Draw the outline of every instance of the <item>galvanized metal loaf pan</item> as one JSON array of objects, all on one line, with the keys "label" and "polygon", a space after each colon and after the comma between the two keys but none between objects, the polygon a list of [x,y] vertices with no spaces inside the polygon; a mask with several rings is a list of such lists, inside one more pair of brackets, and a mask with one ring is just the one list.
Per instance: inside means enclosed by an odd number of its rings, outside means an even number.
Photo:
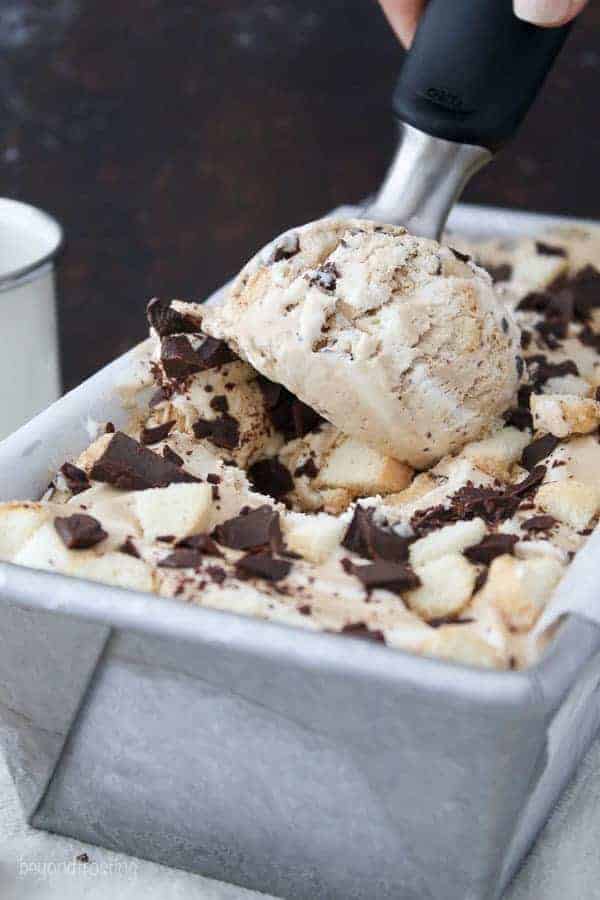
[{"label": "galvanized metal loaf pan", "polygon": [[[32,825],[295,900],[485,900],[499,897],[574,771],[600,725],[600,628],[575,616],[565,621],[542,662],[527,672],[482,671],[412,656],[377,645],[288,627],[0,563],[0,737],[28,820]],[[87,444],[86,417],[123,424],[127,418],[113,387],[135,365],[138,351],[132,351],[72,392],[0,446],[0,500],[40,495],[57,465]],[[467,235],[518,234],[540,229],[549,219],[489,209],[460,207],[450,224]]]}]

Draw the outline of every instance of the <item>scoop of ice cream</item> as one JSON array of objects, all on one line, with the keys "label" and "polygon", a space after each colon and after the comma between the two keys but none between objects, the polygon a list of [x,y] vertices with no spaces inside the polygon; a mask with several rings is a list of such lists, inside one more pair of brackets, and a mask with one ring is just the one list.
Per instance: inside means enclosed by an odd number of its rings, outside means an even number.
[{"label": "scoop of ice cream", "polygon": [[510,404],[517,388],[523,364],[519,356],[519,329],[492,286],[491,278],[466,257],[434,241],[413,237],[405,229],[361,220],[321,220],[282,235],[245,265],[222,305],[205,311],[202,327],[213,336],[224,338],[238,354],[268,378],[282,384],[341,430],[399,460],[422,468],[484,434]]}]

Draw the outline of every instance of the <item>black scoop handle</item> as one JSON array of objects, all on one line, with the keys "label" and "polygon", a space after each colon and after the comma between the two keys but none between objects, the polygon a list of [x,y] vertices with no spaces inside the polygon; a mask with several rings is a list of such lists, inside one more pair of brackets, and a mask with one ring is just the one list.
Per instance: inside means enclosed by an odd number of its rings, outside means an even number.
[{"label": "black scoop handle", "polygon": [[457,142],[478,145],[494,150],[512,137],[529,109],[569,32],[570,25],[547,29],[524,22],[514,15],[512,0],[430,0],[421,19],[413,44],[405,59],[393,98],[394,113],[403,121],[433,136]]}]

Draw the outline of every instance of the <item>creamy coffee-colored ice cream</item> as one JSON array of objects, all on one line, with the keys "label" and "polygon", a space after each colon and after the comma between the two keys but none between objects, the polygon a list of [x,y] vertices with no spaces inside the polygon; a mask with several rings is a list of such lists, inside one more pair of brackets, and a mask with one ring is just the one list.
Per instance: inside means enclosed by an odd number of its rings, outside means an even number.
[{"label": "creamy coffee-colored ice cream", "polygon": [[[226,320],[191,302],[151,300],[148,309],[152,346],[144,361],[145,387],[138,400],[143,409],[122,433],[106,422],[85,452],[64,462],[43,499],[0,503],[0,559],[285,624],[339,634],[340,640],[369,639],[399,650],[497,669],[522,668],[534,662],[550,637],[533,629],[572,560],[597,526],[600,513],[600,239],[595,230],[549,232],[532,239],[476,245],[451,235],[448,248],[410,238],[400,230],[352,222],[310,227],[312,270],[302,232],[275,243],[261,261],[252,262],[250,278],[281,306],[274,284],[280,271],[282,297],[298,284],[297,323],[321,321],[323,302],[334,302],[322,341],[331,341],[330,352],[351,370],[369,309],[352,318],[370,283],[378,297],[372,318],[382,318],[406,296],[407,318],[391,313],[390,333],[403,335],[404,354],[428,354],[429,385],[444,377],[433,357],[433,346],[453,348],[455,363],[443,390],[457,392],[462,361],[478,348],[446,323],[435,299],[446,291],[449,305],[474,302],[463,328],[482,341],[505,335],[494,352],[506,362],[503,401],[496,397],[483,432],[418,473],[395,446],[370,442],[357,425],[361,419],[348,398],[348,422],[332,423],[330,393],[341,388],[339,379],[308,403],[269,369],[267,378],[244,347],[252,323],[240,312],[239,341],[220,338],[215,323]],[[516,321],[525,368],[518,391],[513,371]],[[332,259],[336,267],[315,294],[309,280]],[[440,425],[434,395],[425,391],[422,405]],[[233,310],[244,293],[243,274],[225,308]],[[311,382],[302,350],[298,388]],[[380,349],[381,378],[391,384],[392,357],[383,365]],[[364,331],[366,343],[384,329],[374,325]],[[390,247],[394,241],[413,250],[395,256]],[[422,301],[430,330],[413,309]],[[379,251],[391,269],[373,267]],[[472,259],[492,272],[496,288]],[[261,316],[262,294],[250,295]],[[365,253],[349,253],[354,237]],[[456,425],[462,412],[446,404]],[[414,323],[414,346],[405,338]],[[298,279],[289,275],[296,258]],[[343,350],[334,348],[347,331]],[[482,363],[486,386],[492,376]]]},{"label": "creamy coffee-colored ice cream", "polygon": [[202,325],[208,333],[224,339],[261,374],[283,385],[348,436],[420,469],[489,432],[514,397],[523,371],[518,329],[509,310],[498,300],[489,275],[463,254],[432,241],[412,236],[402,228],[365,221],[322,220],[283,235],[251,260],[238,277],[223,306],[207,312]]}]

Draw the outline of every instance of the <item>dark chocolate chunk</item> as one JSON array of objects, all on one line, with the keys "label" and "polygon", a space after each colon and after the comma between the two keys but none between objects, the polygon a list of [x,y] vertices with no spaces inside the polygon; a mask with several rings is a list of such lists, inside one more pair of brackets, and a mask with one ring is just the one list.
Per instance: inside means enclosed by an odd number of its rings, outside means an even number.
[{"label": "dark chocolate chunk", "polygon": [[129,536],[119,548],[120,552],[130,556],[138,559],[140,558],[140,554],[131,537]]},{"label": "dark chocolate chunk", "polygon": [[536,251],[538,255],[562,257],[567,257],[566,249],[560,246],[551,245],[541,241],[536,241]]},{"label": "dark chocolate chunk", "polygon": [[512,426],[520,430],[533,429],[533,421],[532,416],[529,410],[521,407],[516,407],[508,410],[503,414],[503,419],[508,426]]},{"label": "dark chocolate chunk", "polygon": [[214,540],[207,534],[193,534],[179,540],[176,546],[194,550],[202,554],[223,558],[223,555]]},{"label": "dark chocolate chunk", "polygon": [[154,328],[160,337],[164,337],[173,334],[180,333],[188,333],[198,331],[198,324],[191,319],[177,312],[171,308],[171,301],[158,298],[154,298],[149,301],[146,310],[147,317],[150,326]]},{"label": "dark chocolate chunk", "polygon": [[382,631],[369,629],[364,622],[358,622],[354,623],[350,623],[344,626],[341,631],[342,634],[348,635],[378,642],[385,643],[384,635]]},{"label": "dark chocolate chunk", "polygon": [[600,354],[600,335],[596,334],[588,324],[585,324],[578,334],[577,336],[580,342],[585,346],[589,346],[594,348],[596,352]]},{"label": "dark chocolate chunk", "polygon": [[390,530],[377,525],[373,520],[374,510],[357,505],[352,519],[342,542],[344,548],[367,559],[403,562],[408,559],[411,538],[403,537]]},{"label": "dark chocolate chunk", "polygon": [[487,581],[489,573],[488,568],[483,568],[478,574],[474,586],[473,593],[475,594],[479,592],[485,585]]},{"label": "dark chocolate chunk", "polygon": [[300,243],[299,236],[296,232],[292,232],[284,235],[276,241],[266,261],[266,265],[271,265],[277,262],[291,258],[299,252],[300,248]]},{"label": "dark chocolate chunk", "polygon": [[464,555],[471,563],[489,565],[496,557],[507,554],[512,554],[515,545],[518,541],[518,536],[509,534],[496,533],[485,536],[479,544],[468,548],[463,551]]},{"label": "dark chocolate chunk", "polygon": [[325,421],[318,413],[298,399],[286,389],[260,376],[257,382],[263,396],[269,417],[274,428],[282,433],[287,440],[301,437],[320,426]]},{"label": "dark chocolate chunk", "polygon": [[511,264],[498,264],[497,266],[487,265],[485,267],[494,282],[508,281],[511,278],[513,270]]},{"label": "dark chocolate chunk", "polygon": [[156,540],[160,542],[167,543],[172,543],[176,540],[173,534],[163,534],[165,535],[160,535],[156,537]]},{"label": "dark chocolate chunk", "polygon": [[226,413],[228,411],[229,405],[227,397],[224,395],[217,395],[210,400],[210,407],[214,410],[218,412]]},{"label": "dark chocolate chunk", "polygon": [[532,336],[531,332],[525,329],[523,329],[521,333],[520,345],[523,350],[527,350],[531,344]]},{"label": "dark chocolate chunk", "polygon": [[86,490],[91,486],[87,475],[83,470],[71,463],[65,462],[60,470],[65,480],[70,491],[74,495]]},{"label": "dark chocolate chunk", "polygon": [[565,360],[559,363],[554,363],[548,362],[547,357],[541,353],[528,357],[527,364],[532,382],[535,389],[540,389],[550,378],[559,377],[571,374],[571,375],[579,376],[579,371],[575,362],[570,359]]},{"label": "dark chocolate chunk", "polygon": [[274,550],[279,550],[282,542],[279,517],[279,513],[267,504],[255,509],[246,511],[214,528],[213,537],[218,543],[236,550],[249,550],[264,547],[269,547]]},{"label": "dark chocolate chunk", "polygon": [[444,617],[439,617],[428,620],[427,624],[431,627],[436,629],[448,625],[464,625],[473,623],[475,619],[470,617],[462,618],[458,618],[451,616],[442,616]]},{"label": "dark chocolate chunk", "polygon": [[504,333],[507,333],[509,329],[509,325],[508,321],[506,317],[502,317],[501,324],[502,329]]},{"label": "dark chocolate chunk", "polygon": [[238,420],[227,413],[223,413],[218,417],[212,420],[208,420],[200,418],[193,425],[193,431],[195,436],[200,439],[205,438],[209,439],[215,446],[229,450],[235,449],[239,446],[240,432]]},{"label": "dark chocolate chunk", "polygon": [[547,434],[535,440],[526,447],[523,452],[521,461],[523,466],[530,471],[540,462],[548,456],[557,447],[560,442],[558,438],[551,434]]},{"label": "dark chocolate chunk", "polygon": [[67,517],[55,517],[54,522],[54,527],[65,545],[69,549],[88,549],[103,541],[107,536],[99,521],[90,515],[82,514],[74,514]]},{"label": "dark chocolate chunk", "polygon": [[164,337],[161,342],[161,361],[166,375],[170,378],[181,379],[198,372],[202,370],[202,363],[197,351],[186,336],[178,334],[178,335]]},{"label": "dark chocolate chunk", "polygon": [[140,437],[140,442],[145,445],[155,444],[165,439],[172,429],[175,423],[175,420],[171,420],[159,425],[152,427],[144,427],[141,432]]},{"label": "dark chocolate chunk", "polygon": [[167,444],[163,449],[163,458],[169,462],[175,465],[179,466],[183,466],[184,462],[183,458],[178,454],[170,447]]},{"label": "dark chocolate chunk", "polygon": [[158,388],[152,396],[149,401],[149,408],[153,408],[155,407],[164,401],[169,399],[172,393],[172,391],[167,386],[163,386]]},{"label": "dark chocolate chunk", "polygon": [[580,320],[584,320],[590,317],[592,310],[600,306],[600,273],[593,265],[588,265],[573,277],[560,282],[558,286],[572,291],[573,295],[575,317]]},{"label": "dark chocolate chunk", "polygon": [[298,612],[303,615],[307,616],[311,614],[312,610],[312,608],[310,604],[304,604],[299,607],[298,608]]},{"label": "dark chocolate chunk", "polygon": [[218,367],[238,359],[225,342],[207,336],[198,347],[194,348],[190,342],[189,338],[184,335],[176,335],[163,338],[161,342],[161,359],[166,375],[172,378],[184,378],[192,374]]},{"label": "dark chocolate chunk", "polygon": [[249,468],[247,474],[254,489],[258,492],[272,497],[277,500],[293,490],[294,486],[293,478],[285,465],[275,458],[258,461]]},{"label": "dark chocolate chunk", "polygon": [[260,552],[247,554],[241,558],[236,563],[236,573],[241,577],[257,577],[268,581],[275,582],[280,581],[288,575],[293,565],[288,561],[275,558],[269,551],[260,551]]},{"label": "dark chocolate chunk", "polygon": [[209,473],[206,477],[207,482],[214,485],[217,485],[221,483],[221,477],[218,475],[214,473]]},{"label": "dark chocolate chunk", "polygon": [[514,496],[521,498],[531,495],[533,491],[543,480],[547,471],[546,466],[538,465],[533,468],[528,476],[524,480],[509,488],[510,493]]},{"label": "dark chocolate chunk", "polygon": [[280,385],[273,382],[261,376],[259,376],[256,381],[263,397],[266,406],[268,410],[274,409],[279,403],[284,388]]},{"label": "dark chocolate chunk", "polygon": [[216,565],[211,565],[213,566],[208,566],[206,570],[208,575],[215,584],[219,585],[223,584],[226,579],[227,575],[225,570],[221,567]]},{"label": "dark chocolate chunk", "polygon": [[116,429],[115,425],[112,422],[108,421],[105,425],[105,433],[107,434],[111,434],[115,433]]},{"label": "dark chocolate chunk", "polygon": [[420,579],[408,565],[384,560],[379,560],[373,563],[359,566],[352,564],[351,573],[358,578],[369,592],[377,588],[381,588],[397,594],[419,587]]},{"label": "dark chocolate chunk", "polygon": [[202,559],[202,553],[196,549],[184,547],[178,547],[170,554],[157,563],[159,567],[170,568],[196,568],[201,565]]},{"label": "dark chocolate chunk", "polygon": [[452,247],[449,247],[450,250],[457,259],[462,262],[467,263],[471,260],[470,255],[463,253]]},{"label": "dark chocolate chunk", "polygon": [[327,262],[317,269],[307,273],[305,276],[309,282],[310,286],[315,286],[326,292],[330,293],[335,290],[338,278],[340,277],[340,273],[335,264],[331,262]]},{"label": "dark chocolate chunk", "polygon": [[310,479],[314,479],[319,474],[319,470],[313,458],[309,457],[305,462],[294,470],[294,477],[306,477]]},{"label": "dark chocolate chunk", "polygon": [[557,519],[550,515],[537,515],[528,519],[522,523],[523,530],[530,531],[536,532],[539,531],[546,531],[554,527],[557,523]]},{"label": "dark chocolate chunk", "polygon": [[142,490],[155,487],[164,487],[172,483],[197,482],[196,478],[176,465],[148,449],[122,432],[117,431],[100,457],[94,464],[89,475],[94,480],[105,482],[124,490]]},{"label": "dark chocolate chunk", "polygon": [[515,361],[517,374],[519,379],[521,379],[523,375],[525,366],[523,358],[517,354]]}]

